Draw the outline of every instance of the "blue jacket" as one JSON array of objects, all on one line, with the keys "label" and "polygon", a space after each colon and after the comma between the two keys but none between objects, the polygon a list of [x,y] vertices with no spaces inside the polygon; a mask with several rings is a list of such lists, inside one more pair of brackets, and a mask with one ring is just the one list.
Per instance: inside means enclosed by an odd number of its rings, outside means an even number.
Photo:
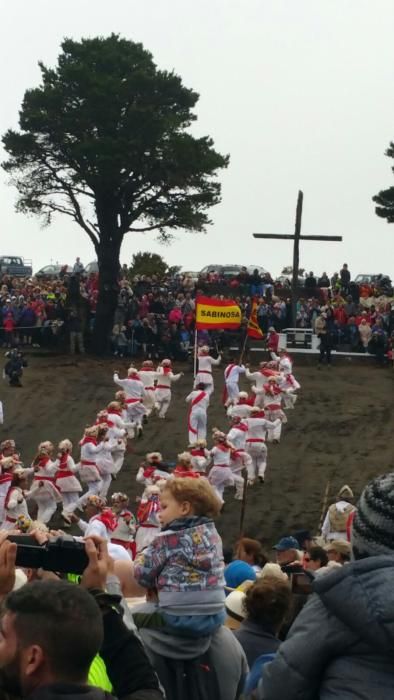
[{"label": "blue jacket", "polygon": [[385,700],[394,697],[394,555],[371,557],[348,564],[333,572],[317,578],[314,583],[315,593],[296,619],[285,642],[280,646],[275,660],[264,667],[262,684],[258,697],[262,700],[302,700]]}]

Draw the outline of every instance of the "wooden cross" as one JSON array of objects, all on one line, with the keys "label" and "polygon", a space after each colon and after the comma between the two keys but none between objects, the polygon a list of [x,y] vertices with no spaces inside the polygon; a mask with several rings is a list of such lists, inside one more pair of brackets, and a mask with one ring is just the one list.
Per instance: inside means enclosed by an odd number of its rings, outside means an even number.
[{"label": "wooden cross", "polygon": [[301,235],[302,208],[303,206],[303,192],[299,190],[296,210],[295,229],[294,235],[288,234],[260,233],[253,233],[253,238],[279,239],[294,240],[293,253],[293,266],[291,292],[292,304],[292,317],[293,327],[296,327],[297,294],[298,286],[299,262],[299,244],[300,240],[305,240],[329,242],[342,242],[342,236],[337,236]]}]

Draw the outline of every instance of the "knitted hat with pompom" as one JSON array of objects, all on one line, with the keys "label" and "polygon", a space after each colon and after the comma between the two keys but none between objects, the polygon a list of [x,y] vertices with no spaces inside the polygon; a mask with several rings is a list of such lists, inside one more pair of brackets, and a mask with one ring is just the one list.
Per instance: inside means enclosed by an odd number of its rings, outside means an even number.
[{"label": "knitted hat with pompom", "polygon": [[351,539],[355,560],[370,556],[394,554],[394,473],[389,473],[378,477],[369,483],[362,492],[353,523]]}]

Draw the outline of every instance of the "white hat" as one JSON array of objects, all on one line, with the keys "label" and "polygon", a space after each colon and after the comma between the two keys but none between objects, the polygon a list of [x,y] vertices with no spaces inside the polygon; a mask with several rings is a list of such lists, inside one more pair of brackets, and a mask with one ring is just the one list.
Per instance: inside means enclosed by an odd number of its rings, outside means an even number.
[{"label": "white hat", "polygon": [[247,615],[246,611],[244,608],[244,603],[246,596],[244,592],[238,590],[234,590],[225,598],[225,608],[228,615],[232,618],[236,620],[241,621],[245,619]]},{"label": "white hat", "polygon": [[161,363],[161,365],[164,367],[169,366],[173,365],[172,364],[171,360],[167,358],[168,359],[163,359]]},{"label": "white hat", "polygon": [[130,367],[128,370],[128,376],[134,375],[138,375],[138,369],[134,367]]},{"label": "white hat", "polygon": [[153,461],[157,461],[161,462],[162,460],[162,454],[159,452],[152,452],[146,454],[146,460],[149,462],[155,460]]},{"label": "white hat", "polygon": [[190,452],[186,451],[183,452],[178,454],[177,456],[179,461],[182,461],[191,462],[191,456]]},{"label": "white hat", "polygon": [[240,397],[238,398],[247,399],[248,397],[248,393],[245,391],[240,391],[238,396]]},{"label": "white hat", "polygon": [[288,582],[288,577],[282,570],[279,564],[269,562],[265,564],[261,571],[258,575],[258,578],[273,578],[284,581]]},{"label": "white hat", "polygon": [[52,442],[47,440],[42,442],[38,445],[38,449],[41,453],[41,451],[46,452],[51,452],[54,450],[54,446]]},{"label": "white hat", "polygon": [[61,450],[72,451],[73,447],[72,443],[69,439],[65,439],[60,442],[59,443],[58,448]]},{"label": "white hat", "polygon": [[345,484],[339,491],[337,495],[337,498],[345,498],[343,499],[349,498],[353,499],[354,498],[354,494],[352,490],[349,486]]}]

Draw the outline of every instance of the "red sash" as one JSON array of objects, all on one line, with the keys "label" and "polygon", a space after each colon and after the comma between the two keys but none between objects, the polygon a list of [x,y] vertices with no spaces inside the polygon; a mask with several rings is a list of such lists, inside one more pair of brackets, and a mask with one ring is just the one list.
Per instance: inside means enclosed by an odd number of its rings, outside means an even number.
[{"label": "red sash", "polygon": [[196,430],[191,426],[190,419],[191,414],[193,407],[199,403],[206,395],[207,394],[203,391],[202,391],[191,401],[188,414],[188,430],[195,435],[197,435],[197,430]]},{"label": "red sash", "polygon": [[156,389],[165,389],[170,390],[170,387],[165,385],[157,384],[156,387]]},{"label": "red sash", "polygon": [[12,480],[12,475],[10,474],[4,474],[0,476],[0,485],[5,483],[13,481]]},{"label": "red sash", "polygon": [[237,366],[234,364],[230,364],[225,370],[224,374],[225,376],[225,381],[227,381],[230,374],[233,368]]},{"label": "red sash", "polygon": [[57,481],[61,479],[76,476],[70,470],[63,468],[65,469],[60,469],[56,474],[55,479],[54,477],[55,485]]},{"label": "red sash", "polygon": [[44,481],[50,482],[53,486],[56,491],[60,494],[60,492],[58,488],[55,483],[55,479],[53,477],[43,476],[39,476],[37,475],[33,478],[33,482]]}]

